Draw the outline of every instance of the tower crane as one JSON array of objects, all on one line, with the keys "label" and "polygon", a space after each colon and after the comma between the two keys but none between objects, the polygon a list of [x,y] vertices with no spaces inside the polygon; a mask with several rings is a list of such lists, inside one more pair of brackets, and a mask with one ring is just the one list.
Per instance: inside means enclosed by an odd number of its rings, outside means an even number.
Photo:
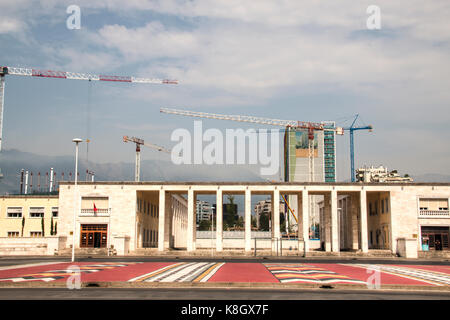
[{"label": "tower crane", "polygon": [[0,66],[0,150],[1,152],[2,140],[3,112],[4,106],[5,84],[5,75],[31,76],[34,77],[49,78],[70,79],[77,80],[102,81],[136,83],[161,84],[178,84],[177,80],[160,79],[152,78],[144,78],[128,76],[123,76],[97,75],[93,74],[69,72],[63,71],[43,70],[31,68],[12,67]]},{"label": "tower crane", "polygon": [[351,182],[355,182],[356,181],[355,177],[354,156],[354,131],[359,130],[369,130],[369,132],[373,132],[373,127],[370,125],[366,126],[356,127],[354,126],[359,116],[357,113],[350,127],[345,128],[343,129],[349,131],[350,135],[350,152],[351,172]]},{"label": "tower crane", "polygon": [[322,131],[326,130],[335,131],[338,135],[343,135],[343,130],[341,127],[331,128],[325,128],[324,123],[308,122],[293,120],[284,120],[242,115],[226,115],[192,111],[167,108],[161,108],[160,111],[162,113],[180,115],[193,117],[214,119],[235,121],[242,122],[281,126],[286,128],[286,130],[306,129],[308,132],[308,153],[309,163],[310,181],[314,182],[314,131]]},{"label": "tower crane", "polygon": [[136,147],[136,151],[135,172],[135,181],[138,182],[140,181],[140,149],[141,145],[143,145],[156,150],[167,153],[171,154],[171,151],[163,147],[153,144],[149,143],[145,143],[143,139],[138,138],[134,137],[123,136],[123,142],[128,143],[126,142],[131,142],[135,143]]}]

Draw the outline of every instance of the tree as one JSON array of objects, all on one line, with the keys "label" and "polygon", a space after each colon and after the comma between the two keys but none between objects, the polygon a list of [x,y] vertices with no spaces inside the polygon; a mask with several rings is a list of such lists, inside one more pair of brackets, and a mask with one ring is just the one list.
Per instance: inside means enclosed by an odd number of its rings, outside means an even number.
[{"label": "tree", "polygon": [[262,213],[260,217],[260,230],[263,231],[269,231],[269,218],[268,213]]},{"label": "tree", "polygon": [[54,235],[53,228],[54,228],[53,221],[53,215],[51,218],[51,222],[50,235]]},{"label": "tree", "polygon": [[243,228],[244,226],[244,218],[241,216],[239,216],[236,223],[236,226],[239,227]]},{"label": "tree", "polygon": [[42,234],[42,236],[45,236],[44,220],[44,217],[42,217],[41,220]]},{"label": "tree", "polygon": [[223,204],[224,226],[227,229],[232,227],[235,226],[238,221],[237,204],[234,203],[234,196],[230,195],[227,196],[229,203],[225,204]]},{"label": "tree", "polygon": [[199,224],[199,231],[210,231],[211,229],[211,221],[209,220],[201,220]]},{"label": "tree", "polygon": [[55,222],[54,233],[54,235],[57,235],[57,222]]},{"label": "tree", "polygon": [[256,228],[257,226],[257,221],[256,217],[252,216],[251,219],[251,224],[252,228]]},{"label": "tree", "polygon": [[23,236],[24,229],[25,223],[25,217],[23,217],[22,220],[22,238]]}]

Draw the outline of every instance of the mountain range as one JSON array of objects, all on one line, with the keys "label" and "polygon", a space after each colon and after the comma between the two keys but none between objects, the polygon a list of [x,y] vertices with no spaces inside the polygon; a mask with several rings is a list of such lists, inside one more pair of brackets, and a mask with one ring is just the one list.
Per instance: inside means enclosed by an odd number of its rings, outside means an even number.
[{"label": "mountain range", "polygon": [[[275,176],[265,179],[259,175],[259,166],[255,165],[176,165],[169,161],[157,160],[142,160],[141,165],[141,181],[238,181],[253,181],[278,180]],[[5,149],[0,154],[0,168],[4,177],[0,180],[0,194],[11,193],[18,193],[20,186],[20,173],[22,169],[33,172],[35,179],[39,171],[41,175],[41,184],[43,187],[45,174],[52,167],[57,174],[57,180],[61,179],[61,173],[65,172],[65,180],[67,180],[69,173],[74,171],[74,161],[73,156],[47,156],[11,149]],[[99,163],[89,162],[89,170],[95,172],[95,181],[134,181],[134,163]],[[428,174],[410,174],[416,182],[450,182],[450,175],[430,173]],[[87,166],[87,162],[81,159],[79,163],[80,180],[85,180],[85,174]],[[36,188],[36,180],[33,187]]]}]

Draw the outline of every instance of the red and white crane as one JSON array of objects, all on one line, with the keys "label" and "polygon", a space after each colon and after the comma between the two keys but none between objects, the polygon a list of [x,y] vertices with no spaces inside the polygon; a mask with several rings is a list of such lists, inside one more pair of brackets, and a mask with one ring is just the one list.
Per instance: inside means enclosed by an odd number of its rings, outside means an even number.
[{"label": "red and white crane", "polygon": [[123,142],[127,143],[128,142],[132,142],[136,144],[136,152],[135,173],[135,181],[138,182],[140,181],[140,146],[143,145],[156,150],[167,153],[171,153],[171,151],[163,147],[153,144],[149,143],[145,143],[143,139],[138,138],[134,137],[123,136]]},{"label": "red and white crane", "polygon": [[178,84],[178,80],[174,80],[151,78],[145,78],[129,76],[120,76],[100,75],[84,73],[79,73],[62,71],[44,70],[31,68],[11,67],[4,67],[0,66],[0,152],[2,145],[2,137],[3,115],[4,104],[5,86],[5,76],[8,75],[29,76],[34,77],[49,78],[70,79],[77,80],[100,81],[135,83],[158,84]]},{"label": "red and white crane", "polygon": [[326,128],[323,123],[299,121],[295,120],[284,120],[242,115],[226,115],[192,111],[168,108],[161,108],[160,111],[162,113],[180,115],[193,117],[214,119],[235,121],[242,122],[281,126],[289,130],[295,130],[297,129],[308,130],[308,144],[309,164],[310,182],[314,181],[314,131],[322,131],[327,130],[334,131],[339,135],[343,135],[343,129],[340,127],[330,128]]}]

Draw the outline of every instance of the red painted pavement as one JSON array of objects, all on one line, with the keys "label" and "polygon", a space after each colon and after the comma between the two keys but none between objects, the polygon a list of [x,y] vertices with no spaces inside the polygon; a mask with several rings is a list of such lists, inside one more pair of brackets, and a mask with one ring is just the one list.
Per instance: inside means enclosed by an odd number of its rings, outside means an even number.
[{"label": "red painted pavement", "polygon": [[[22,267],[6,270],[0,270],[0,279],[21,277],[26,276],[42,277],[63,276],[65,278],[54,281],[65,281],[70,274],[48,274],[51,270],[66,270],[69,266],[74,265],[82,267],[92,266],[93,269],[104,269],[100,271],[89,273],[81,273],[81,282],[102,281],[127,281],[133,278],[144,275],[159,269],[177,263],[175,262],[147,262],[143,263],[123,262],[116,262],[110,263],[91,261],[93,262],[61,263],[48,265],[29,267]],[[264,282],[277,283],[279,282],[273,274],[261,263],[225,263],[209,280],[209,282]],[[367,268],[354,266],[349,264],[302,263],[298,265],[316,266],[357,280],[366,281],[374,273],[367,273]],[[413,285],[432,286],[432,284],[422,281],[408,278],[403,276],[391,274],[381,271],[381,284]],[[419,270],[439,272],[447,274],[450,274],[450,266],[444,266],[400,265],[397,267],[406,267]],[[108,268],[100,266],[96,267],[94,265],[108,265]],[[122,264],[127,265],[123,267],[117,266]],[[276,264],[282,266],[282,262]],[[289,263],[288,265],[292,265],[295,263]]]},{"label": "red painted pavement", "polygon": [[266,268],[265,266],[259,263],[226,263],[210,278],[208,282],[272,282],[276,283],[279,282]]},{"label": "red painted pavement", "polygon": [[110,282],[117,281],[127,281],[131,279],[154,271],[172,264],[174,264],[170,262],[149,262],[145,263],[123,263],[129,265],[125,267],[117,267],[97,272],[86,274],[81,274],[81,282],[98,281],[106,281]]},{"label": "red painted pavement", "polygon": [[71,263],[56,263],[58,264],[53,264],[40,266],[28,267],[21,267],[13,269],[4,270],[0,270],[0,279],[7,278],[23,276],[23,275],[35,273],[40,273],[45,272],[51,270],[55,270],[64,269],[71,265]]},{"label": "red painted pavement", "polygon": [[[350,265],[330,264],[321,264],[321,266],[326,268],[337,273],[343,274],[358,280],[367,281],[370,276],[373,275],[373,272],[367,272],[368,268],[359,267]],[[394,284],[399,285],[420,285],[429,286],[433,284],[419,280],[415,280],[408,278],[391,274],[381,271],[381,284],[388,285]]]},{"label": "red painted pavement", "polygon": [[425,265],[394,265],[397,267],[406,267],[414,269],[428,271],[437,272],[441,273],[450,274],[450,266],[443,266]]}]

